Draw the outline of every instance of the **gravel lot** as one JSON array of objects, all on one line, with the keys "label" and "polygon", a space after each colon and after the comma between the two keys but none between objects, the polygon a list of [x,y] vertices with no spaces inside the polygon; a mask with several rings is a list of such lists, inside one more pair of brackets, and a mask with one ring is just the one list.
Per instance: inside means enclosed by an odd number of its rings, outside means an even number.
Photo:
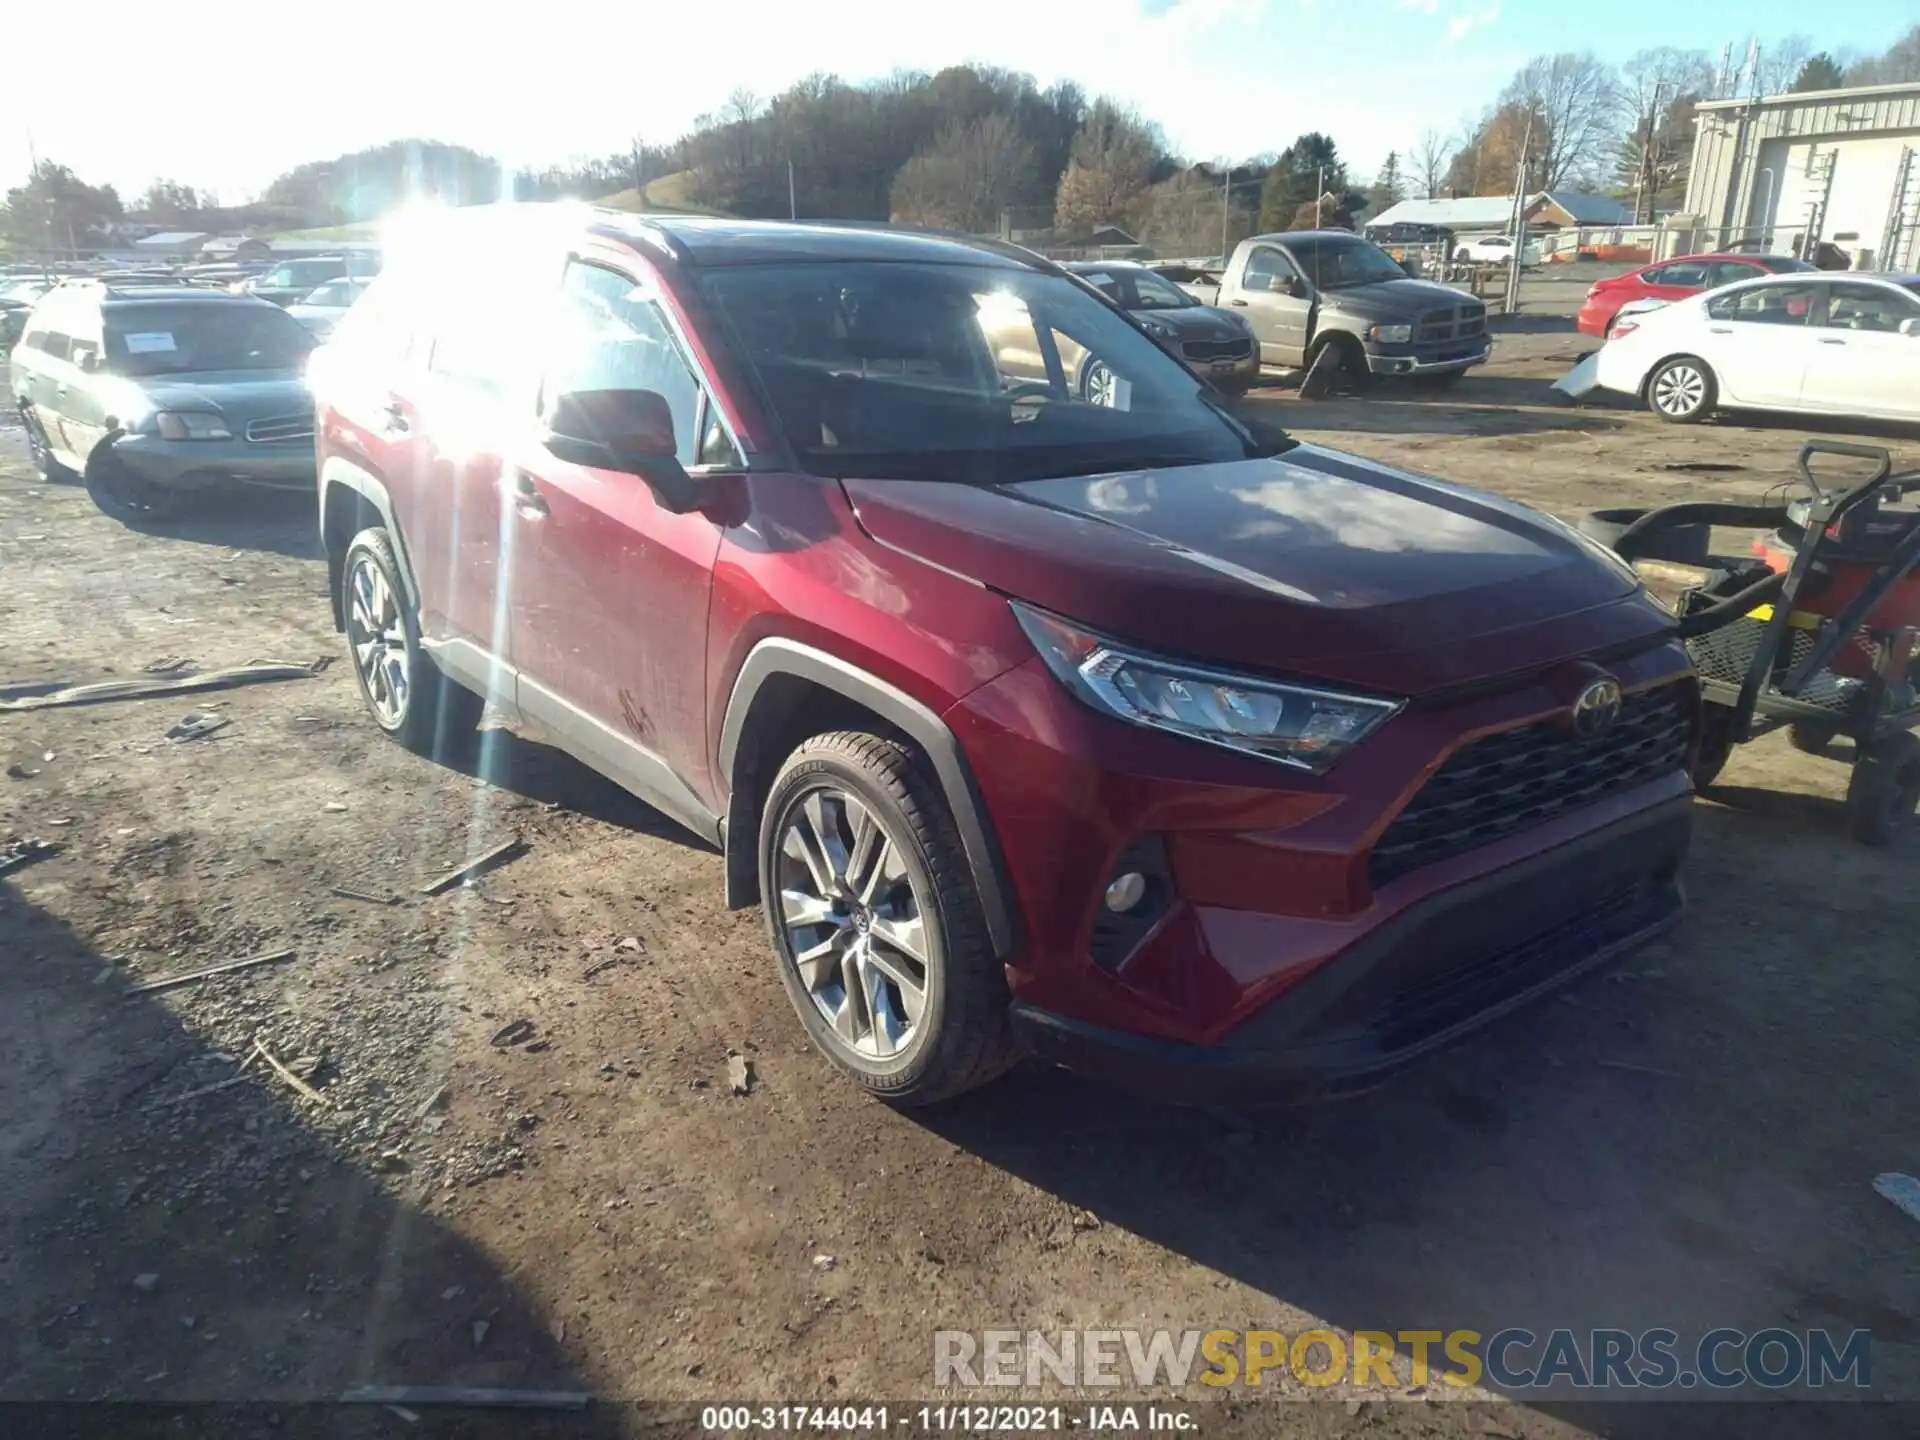
[{"label": "gravel lot", "polygon": [[[723,910],[719,858],[537,740],[495,731],[471,774],[428,764],[377,735],[342,662],[307,680],[1,717],[0,848],[37,836],[62,849],[0,879],[0,1294],[0,1399],[310,1400],[363,1383],[561,1387],[638,1400],[910,1398],[930,1395],[934,1328],[1102,1326],[1393,1329],[1823,1327],[1873,1331],[1873,1394],[1920,1401],[1920,1230],[1870,1189],[1876,1172],[1920,1169],[1916,852],[1865,851],[1843,837],[1844,766],[1766,740],[1739,753],[1698,811],[1690,917],[1672,942],[1362,1099],[1298,1112],[1159,1111],[1057,1073],[1024,1072],[937,1114],[900,1115],[860,1098],[809,1051],[772,968],[758,913]],[[202,668],[338,655],[306,503],[248,495],[160,534],[134,534],[98,514],[78,488],[38,483],[14,427],[0,434],[0,685],[129,677],[171,660]],[[1545,387],[1588,345],[1561,319],[1526,316],[1502,331],[1495,363],[1443,398],[1392,391],[1310,404],[1264,389],[1249,406],[1307,438],[1506,493],[1561,514],[1699,495],[1752,497],[1787,476],[1803,428],[1785,423],[1665,427],[1638,411],[1559,405]],[[1195,1391],[1211,1423],[1252,1433],[1620,1435],[1805,1433],[1802,1414],[1754,1408],[1706,1411],[1433,1393],[1386,1405],[1334,1387],[1331,1404],[1248,1418]],[[514,835],[526,852],[470,886],[422,897],[428,879]],[[149,994],[139,982],[282,949],[292,958]],[[1847,1434],[1912,1433],[1896,1410],[1857,1406]],[[605,1432],[676,1433],[676,1421],[602,1408]],[[166,730],[193,710],[231,722],[205,738],[174,743]],[[254,1058],[255,1039],[313,1084],[313,1100]],[[750,1058],[758,1082],[746,1096],[728,1086],[729,1052]],[[353,1422],[368,1433],[407,1433],[407,1423],[378,1410]],[[1920,437],[1877,436],[1915,462]]]}]

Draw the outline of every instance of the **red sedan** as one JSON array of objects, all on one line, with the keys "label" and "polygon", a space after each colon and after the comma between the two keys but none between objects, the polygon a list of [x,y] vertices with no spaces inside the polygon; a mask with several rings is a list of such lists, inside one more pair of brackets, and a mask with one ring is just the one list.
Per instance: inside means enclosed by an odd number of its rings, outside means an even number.
[{"label": "red sedan", "polygon": [[1615,278],[1599,281],[1590,288],[1576,320],[1581,334],[1605,338],[1619,309],[1629,302],[1650,298],[1671,302],[1738,281],[1757,278],[1764,274],[1811,270],[1815,267],[1793,257],[1769,255],[1707,254],[1678,258],[1646,266]]}]

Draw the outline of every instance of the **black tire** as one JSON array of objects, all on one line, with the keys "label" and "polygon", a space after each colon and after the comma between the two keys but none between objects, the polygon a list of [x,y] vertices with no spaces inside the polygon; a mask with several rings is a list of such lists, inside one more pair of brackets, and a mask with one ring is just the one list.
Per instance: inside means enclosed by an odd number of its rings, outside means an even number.
[{"label": "black tire", "polygon": [[188,498],[183,492],[148,480],[136,474],[112,452],[111,447],[102,444],[87,464],[84,481],[89,496],[101,511],[126,526],[136,529],[163,523],[179,514]]},{"label": "black tire", "polygon": [[30,456],[41,479],[49,483],[71,483],[79,478],[71,470],[53,458],[44,428],[31,407],[23,407],[20,412],[22,423],[27,437]]},{"label": "black tire", "polygon": [[1367,367],[1364,350],[1351,336],[1336,334],[1325,338],[1314,347],[1299,388],[1301,399],[1315,399],[1341,391],[1355,395],[1368,389],[1373,377]]},{"label": "black tire", "polygon": [[1705,789],[1713,784],[1729,759],[1733,749],[1732,730],[1733,708],[1710,703],[1703,703],[1701,732],[1698,751],[1690,771],[1692,782],[1696,789]]},{"label": "black tire", "polygon": [[[420,643],[417,615],[408,600],[391,540],[384,529],[368,528],[355,535],[342,559],[340,611],[345,620],[350,664],[369,714],[383,731],[414,752],[438,759],[457,753],[471,741],[484,712],[484,700],[443,675]],[[362,650],[366,629],[355,606],[366,601],[355,593],[363,566],[376,567],[392,601],[400,651],[406,666],[404,696],[396,706],[389,701],[397,688],[389,670],[378,679],[371,677]],[[395,653],[390,642],[373,652],[376,658]],[[392,625],[381,629],[392,635]]]},{"label": "black tire", "polygon": [[[1020,1055],[1009,1021],[1010,993],[988,937],[982,908],[950,811],[923,757],[895,739],[857,732],[832,732],[810,738],[790,754],[775,777],[762,810],[759,840],[759,877],[768,932],[790,1000],[817,1049],[876,1098],[902,1107],[932,1104],[981,1086],[1005,1072]],[[834,796],[853,798],[872,818],[902,864],[925,950],[921,1010],[899,1051],[882,1059],[840,1034],[828,1017],[801,974],[783,896],[794,875],[807,876],[785,846],[790,828],[804,822],[810,797],[832,806]],[[819,932],[829,926],[829,939],[855,934],[836,918],[794,928]]]},{"label": "black tire", "polygon": [[1920,737],[1901,731],[1874,744],[1855,762],[1846,797],[1849,830],[1856,840],[1879,848],[1894,844],[1912,827],[1916,809],[1920,804]]},{"label": "black tire", "polygon": [[1706,362],[1691,356],[1675,356],[1661,363],[1649,376],[1645,389],[1645,401],[1649,409],[1662,420],[1677,424],[1696,423],[1712,415],[1717,399],[1717,381]]},{"label": "black tire", "polygon": [[[1674,527],[1635,544],[1634,559],[1658,560],[1699,567],[1707,566],[1710,555],[1711,527],[1705,524],[1689,524]],[[1615,551],[1622,535],[1647,512],[1638,508],[1616,508],[1591,512],[1577,522],[1577,530]]]},{"label": "black tire", "polygon": [[1796,750],[1810,755],[1823,756],[1827,754],[1837,734],[1835,727],[1806,722],[1795,722],[1788,727],[1788,742]]}]

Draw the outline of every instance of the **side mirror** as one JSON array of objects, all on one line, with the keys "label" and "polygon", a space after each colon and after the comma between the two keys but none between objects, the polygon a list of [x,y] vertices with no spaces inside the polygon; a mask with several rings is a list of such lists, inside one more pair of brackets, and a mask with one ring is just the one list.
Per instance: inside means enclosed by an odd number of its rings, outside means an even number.
[{"label": "side mirror", "polygon": [[551,454],[570,463],[636,475],[646,483],[662,507],[671,513],[684,514],[698,507],[697,485],[678,460],[671,408],[658,392],[635,390],[595,390],[564,393],[551,402],[545,420],[544,446]]},{"label": "side mirror", "polygon": [[1899,334],[1911,337],[1920,337],[1920,318],[1909,318],[1901,321],[1899,328]]},{"label": "side mirror", "polygon": [[99,356],[97,351],[90,349],[78,350],[73,358],[74,363],[81,372],[90,374],[96,372],[99,368]]},{"label": "side mirror", "polygon": [[1308,288],[1303,277],[1296,275],[1287,278],[1284,284],[1285,293],[1294,299],[1304,299],[1308,297]]}]

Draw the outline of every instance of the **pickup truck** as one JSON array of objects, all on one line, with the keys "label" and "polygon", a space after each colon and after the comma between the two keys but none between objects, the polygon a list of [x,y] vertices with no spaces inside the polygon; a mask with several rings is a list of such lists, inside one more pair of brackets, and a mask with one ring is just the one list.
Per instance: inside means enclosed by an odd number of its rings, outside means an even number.
[{"label": "pickup truck", "polygon": [[1263,366],[1308,370],[1310,374],[1339,369],[1356,387],[1377,376],[1402,377],[1433,385],[1450,384],[1490,356],[1485,304],[1458,290],[1413,278],[1378,246],[1346,231],[1293,231],[1249,237],[1237,246],[1217,287],[1191,284],[1182,287],[1207,303],[1243,311],[1254,329]]}]

